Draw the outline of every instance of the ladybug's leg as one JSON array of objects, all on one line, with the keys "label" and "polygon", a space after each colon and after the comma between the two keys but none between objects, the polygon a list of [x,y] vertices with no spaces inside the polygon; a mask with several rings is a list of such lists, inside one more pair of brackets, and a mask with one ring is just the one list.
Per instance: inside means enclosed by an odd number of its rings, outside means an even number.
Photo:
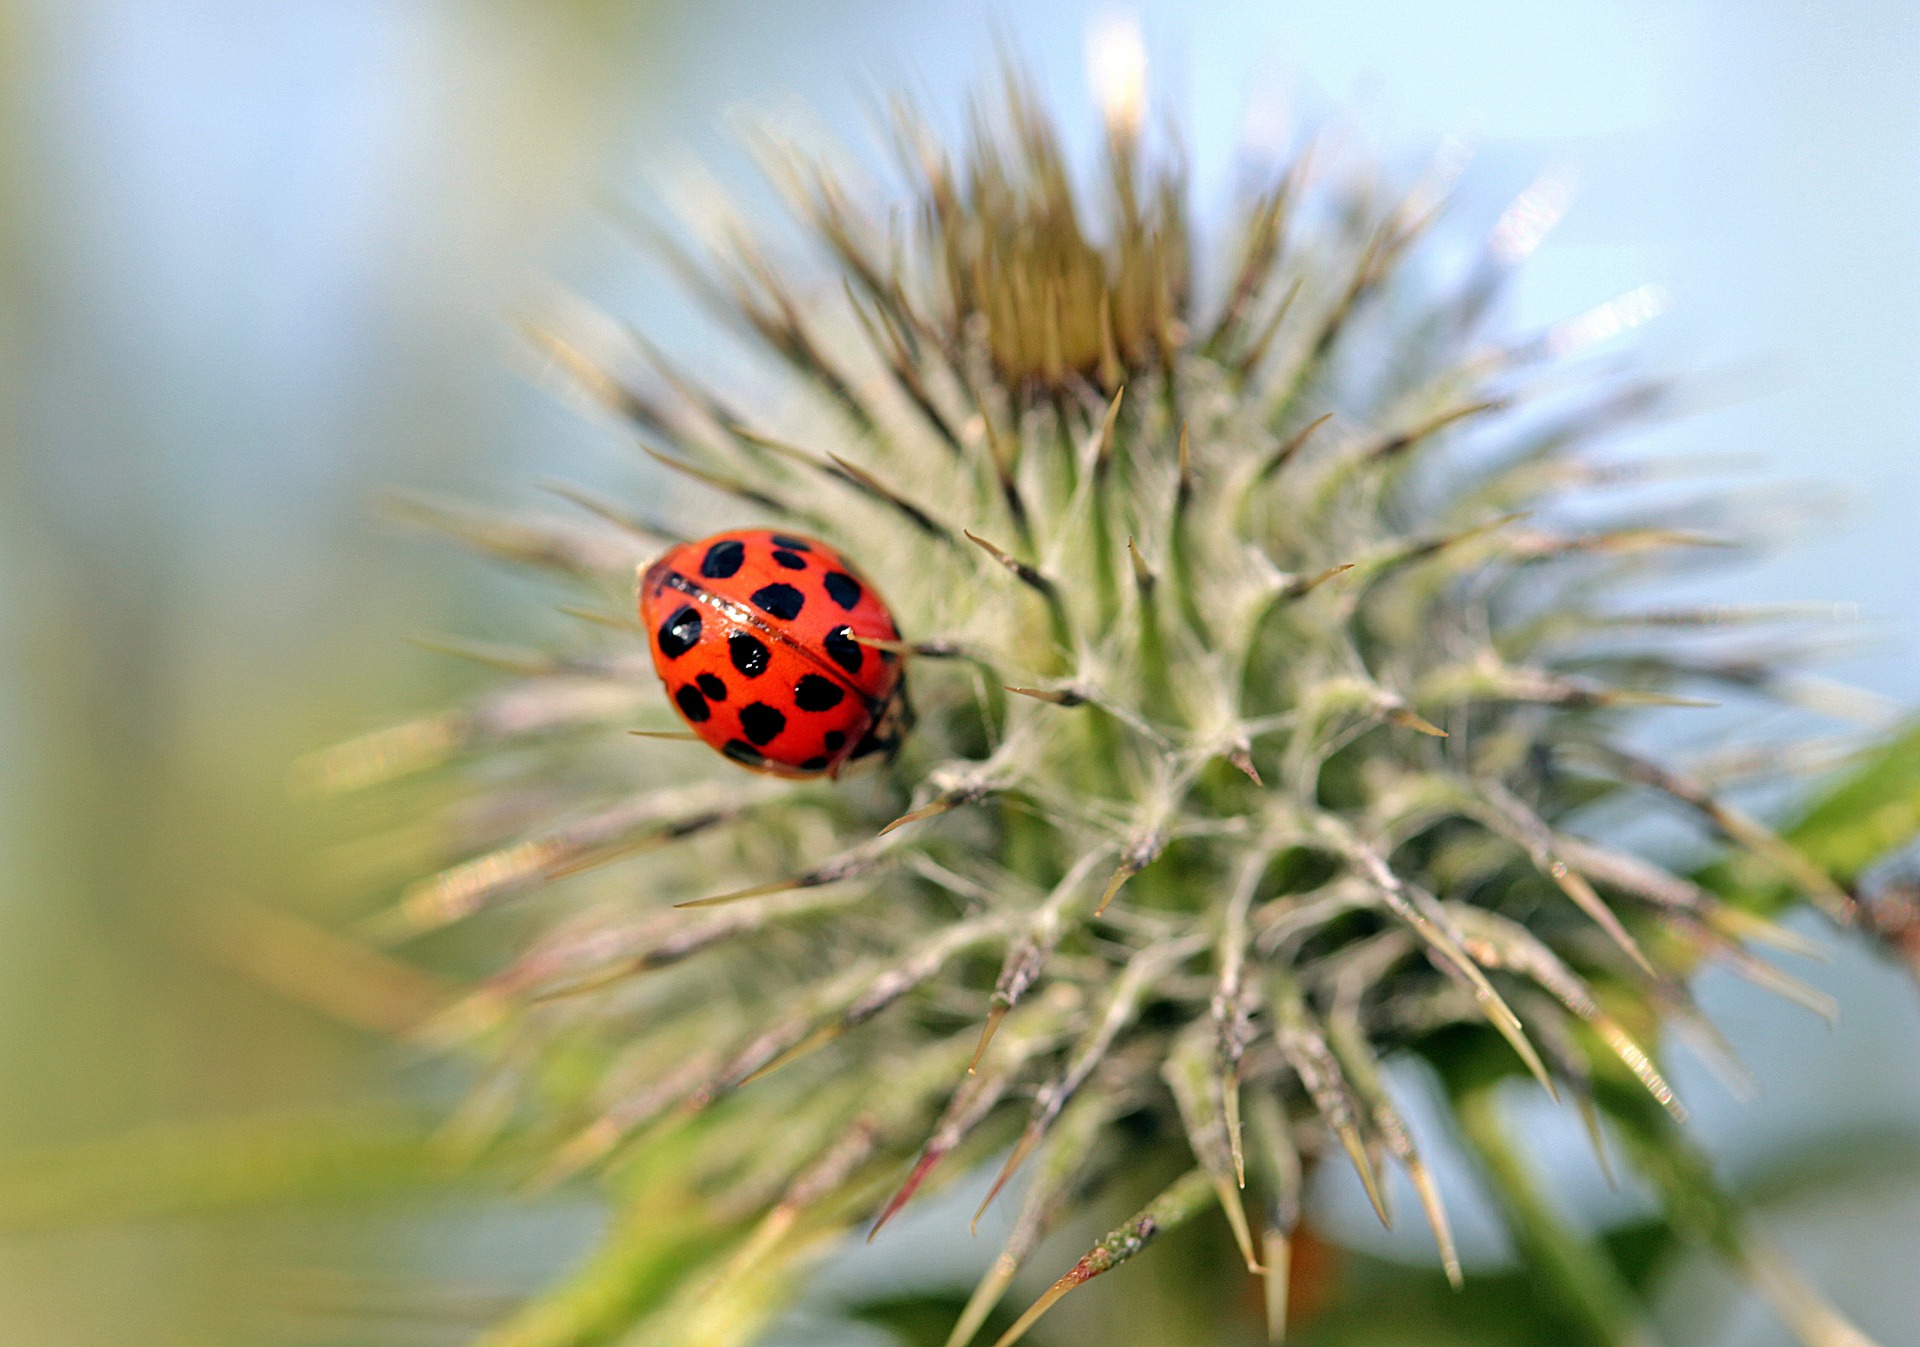
[{"label": "ladybug's leg", "polygon": [[884,753],[890,762],[896,754],[906,734],[914,724],[914,715],[903,679],[875,722],[849,756],[848,761],[858,760],[878,753]]}]

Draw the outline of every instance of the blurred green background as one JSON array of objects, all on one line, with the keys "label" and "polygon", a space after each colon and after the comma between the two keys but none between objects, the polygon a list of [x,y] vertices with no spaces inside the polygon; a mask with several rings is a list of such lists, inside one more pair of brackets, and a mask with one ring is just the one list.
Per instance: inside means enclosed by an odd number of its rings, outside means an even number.
[{"label": "blurred green background", "polygon": [[[649,204],[703,160],[739,180],[728,114],[804,101],[821,124],[858,137],[877,90],[915,89],[952,124],[962,88],[992,68],[996,31],[1032,62],[1068,121],[1091,126],[1082,65],[1100,5],[716,0],[17,0],[0,7],[0,1066],[0,1345],[462,1343],[588,1247],[599,1219],[589,1199],[507,1200],[485,1173],[453,1172],[420,1142],[460,1085],[450,1068],[391,1045],[436,991],[430,979],[327,938],[362,912],[360,838],[401,821],[296,802],[284,787],[290,760],[333,739],[440,704],[478,676],[405,642],[427,630],[506,639],[542,618],[520,592],[449,550],[383,529],[368,503],[392,483],[511,503],[549,473],[628,492],[647,480],[605,433],[525,380],[511,320],[561,284],[670,341],[696,342],[684,304],[634,255],[594,202],[609,193]],[[1899,0],[1613,3],[1174,4],[1139,4],[1156,92],[1190,127],[1203,215],[1226,201],[1236,152],[1275,140],[1289,112],[1353,104],[1389,155],[1459,131],[1481,148],[1468,193],[1493,201],[1547,166],[1570,167],[1582,193],[1514,299],[1515,324],[1558,318],[1650,280],[1678,301],[1649,339],[1667,363],[1729,370],[1745,400],[1662,433],[1667,447],[1755,452],[1782,478],[1823,480],[1806,539],[1722,591],[1859,604],[1868,636],[1835,670],[1890,700],[1920,699],[1914,620],[1920,587],[1920,9]],[[1884,1347],[1920,1345],[1919,1013],[1912,983],[1858,948],[1804,974],[1841,1000],[1839,1028],[1709,976],[1702,997],[1761,1078],[1761,1098],[1737,1102],[1683,1054],[1675,1064],[1703,1138],[1735,1181],[1769,1193],[1768,1226]],[[953,1238],[935,1207],[885,1247],[836,1258],[787,1340],[850,1342],[833,1306],[904,1289],[966,1286],[994,1247]],[[1676,1343],[1778,1344],[1784,1333],[1703,1266],[1664,1289],[1662,1322]],[[1630,1222],[1642,1208],[1604,1188],[1568,1122],[1518,1103],[1569,1207],[1596,1223]],[[1356,1194],[1330,1173],[1315,1199],[1323,1228],[1377,1258],[1424,1263],[1422,1239],[1378,1232]],[[1496,1269],[1504,1244],[1455,1170],[1469,1258]]]}]

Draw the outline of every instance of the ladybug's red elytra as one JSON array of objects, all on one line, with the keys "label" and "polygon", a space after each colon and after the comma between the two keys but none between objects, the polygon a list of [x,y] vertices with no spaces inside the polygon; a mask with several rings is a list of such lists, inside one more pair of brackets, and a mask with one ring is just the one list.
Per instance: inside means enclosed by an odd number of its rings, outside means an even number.
[{"label": "ladybug's red elytra", "polygon": [[674,547],[640,574],[639,615],[649,635],[655,667],[681,718],[709,745],[745,767],[787,776],[838,775],[846,763],[896,748],[908,721],[901,662],[896,652],[862,644],[862,639],[898,642],[899,634],[888,608],[867,580],[838,552],[810,537],[766,530],[733,530]]}]

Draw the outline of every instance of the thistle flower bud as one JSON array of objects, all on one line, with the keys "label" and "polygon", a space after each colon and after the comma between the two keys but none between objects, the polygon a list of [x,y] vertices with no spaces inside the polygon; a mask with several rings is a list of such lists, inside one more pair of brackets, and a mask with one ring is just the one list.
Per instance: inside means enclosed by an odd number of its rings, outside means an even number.
[{"label": "thistle flower bud", "polygon": [[[588,650],[512,665],[520,681],[461,713],[337,750],[308,774],[319,786],[352,787],[417,768],[468,772],[476,792],[540,783],[554,817],[414,885],[401,905],[413,929],[474,920],[546,888],[543,910],[581,913],[487,983],[482,1051],[528,1067],[529,1098],[567,1142],[555,1172],[599,1165],[640,1212],[652,1157],[741,1223],[708,1232],[706,1277],[776,1278],[831,1232],[884,1227],[913,1196],[1010,1146],[987,1202],[1023,1167],[1040,1171],[955,1340],[975,1333],[1043,1232],[1100,1177],[1192,1169],[1077,1263],[1050,1296],[1119,1264],[1210,1205],[1221,1207],[1282,1334],[1303,1164],[1350,1162],[1385,1220],[1384,1166],[1410,1174],[1449,1278],[1462,1274],[1420,1143],[1382,1082],[1383,1061],[1425,1056],[1453,1091],[1532,1250],[1558,1238],[1495,1135],[1486,1079],[1524,1075],[1623,1132],[1662,1192],[1709,1181],[1673,1128],[1680,1108],[1656,1062],[1661,1022],[1689,1016],[1684,980],[1706,958],[1769,977],[1745,946],[1782,902],[1805,897],[1845,921],[1855,905],[1822,860],[1620,738],[1637,707],[1689,704],[1726,686],[1784,696],[1782,658],[1759,644],[1735,666],[1688,661],[1689,638],[1751,619],[1730,607],[1621,620],[1620,596],[1650,558],[1685,567],[1716,534],[1616,498],[1606,527],[1578,532],[1558,505],[1608,503],[1607,435],[1654,409],[1661,385],[1572,355],[1653,315],[1651,291],[1526,340],[1487,329],[1492,296],[1566,205],[1558,177],[1523,193],[1457,289],[1435,282],[1420,245],[1444,213],[1458,155],[1409,188],[1311,147],[1275,166],[1223,239],[1194,240],[1183,166],[1143,147],[1144,72],[1123,33],[1104,38],[1108,136],[1096,192],[1084,192],[1032,87],[1014,72],[956,153],[902,106],[893,129],[906,196],[867,200],[802,151],[777,150],[775,177],[839,274],[790,273],[744,234],[670,261],[785,381],[783,401],[723,395],[649,349],[588,353],[570,332],[541,339],[567,378],[691,485],[684,510],[562,491],[584,511],[577,523],[504,522],[411,508],[474,546],[578,583],[587,609],[622,610],[635,561],[665,540],[750,524],[817,533],[885,586],[919,717],[899,756],[848,783],[757,781],[699,745],[674,741],[644,669],[644,632],[594,624]],[[501,1341],[570,1343],[643,1322],[648,1343],[744,1341],[778,1304],[777,1281],[755,1282],[739,1313],[716,1317],[682,1291],[643,1305],[588,1295],[549,1303]],[[1677,807],[1747,880],[1719,890],[1582,830],[1600,801],[1622,816]],[[1738,1266],[1775,1268],[1718,1215],[1712,1234]],[[1114,1119],[1144,1110],[1163,1127],[1115,1129]]]}]

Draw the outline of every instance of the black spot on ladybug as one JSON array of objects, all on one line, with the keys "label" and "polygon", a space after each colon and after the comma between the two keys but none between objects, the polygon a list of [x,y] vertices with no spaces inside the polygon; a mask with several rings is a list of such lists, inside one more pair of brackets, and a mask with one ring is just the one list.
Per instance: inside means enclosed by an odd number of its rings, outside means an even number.
[{"label": "black spot on ladybug", "polygon": [[824,642],[826,654],[849,673],[858,673],[862,666],[864,657],[863,648],[852,639],[850,627],[842,626],[827,635]]},{"label": "black spot on ladybug", "polygon": [[824,581],[825,587],[831,599],[844,610],[851,611],[860,601],[863,591],[859,582],[843,572],[833,571],[826,574]]},{"label": "black spot on ladybug", "polygon": [[780,620],[791,620],[797,617],[803,609],[805,601],[804,595],[793,586],[783,583],[774,583],[762,587],[751,595],[752,602],[763,611]]},{"label": "black spot on ladybug", "polygon": [[742,708],[739,714],[742,730],[755,745],[764,746],[780,734],[786,726],[786,718],[780,711],[763,703],[755,702]]},{"label": "black spot on ladybug", "polygon": [[738,740],[730,740],[721,749],[725,756],[744,765],[757,767],[765,764],[766,758],[759,750],[748,744]]},{"label": "black spot on ladybug", "polygon": [[829,765],[829,759],[824,756],[816,756],[805,760],[799,765],[802,771],[816,772],[824,770]]},{"label": "black spot on ladybug", "polygon": [[724,702],[727,698],[727,690],[725,682],[715,674],[709,672],[700,674],[696,680],[701,691],[711,700]]},{"label": "black spot on ladybug", "polygon": [[751,635],[744,632],[735,632],[728,637],[730,659],[737,671],[747,678],[755,678],[762,674],[768,666],[769,652],[767,646]]},{"label": "black spot on ladybug", "polygon": [[844,690],[836,683],[829,679],[810,673],[801,677],[795,687],[795,703],[801,710],[812,712],[826,711],[840,704],[844,697]]},{"label": "black spot on ladybug", "polygon": [[792,570],[798,570],[805,569],[807,563],[803,557],[790,551],[782,550],[775,550],[772,554],[774,561],[784,568]]},{"label": "black spot on ladybug", "polygon": [[794,552],[808,552],[812,550],[810,544],[806,541],[789,535],[773,534],[770,541],[777,547]]},{"label": "black spot on ladybug", "polygon": [[691,605],[682,605],[664,622],[659,630],[657,640],[660,651],[671,660],[683,655],[699,642],[703,630],[699,613]]},{"label": "black spot on ladybug", "polygon": [[690,685],[682,685],[673,696],[681,712],[688,721],[698,723],[706,722],[711,716],[710,708],[700,689]]},{"label": "black spot on ladybug", "polygon": [[738,540],[729,539],[714,544],[707,549],[700,566],[700,573],[705,577],[715,579],[729,578],[739,570],[744,560],[744,544]]},{"label": "black spot on ladybug", "polygon": [[838,752],[845,744],[846,738],[844,733],[836,730],[827,732],[824,738],[824,745],[830,753]]}]

